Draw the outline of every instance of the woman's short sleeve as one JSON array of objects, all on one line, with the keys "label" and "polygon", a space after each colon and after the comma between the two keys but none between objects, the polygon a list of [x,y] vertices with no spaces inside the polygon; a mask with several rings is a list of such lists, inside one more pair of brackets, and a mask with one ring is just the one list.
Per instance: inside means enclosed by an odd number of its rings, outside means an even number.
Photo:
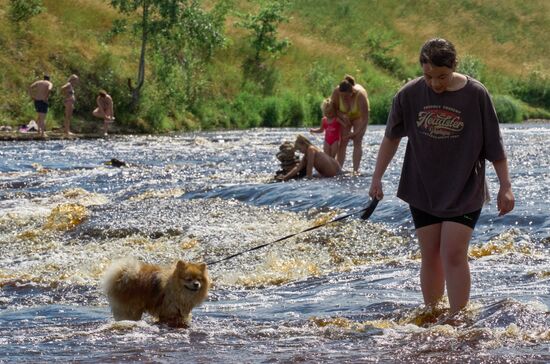
[{"label": "woman's short sleeve", "polygon": [[402,97],[402,93],[400,92],[394,96],[391,109],[388,118],[386,125],[385,136],[392,139],[405,137],[407,135],[403,116]]}]

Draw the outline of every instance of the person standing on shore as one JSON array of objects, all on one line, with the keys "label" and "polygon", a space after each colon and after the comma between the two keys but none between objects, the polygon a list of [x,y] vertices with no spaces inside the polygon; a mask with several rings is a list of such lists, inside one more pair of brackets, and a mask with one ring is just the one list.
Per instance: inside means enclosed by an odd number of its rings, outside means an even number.
[{"label": "person standing on shore", "polygon": [[499,216],[507,214],[514,208],[515,200],[512,190],[507,160],[499,127],[499,122],[490,96],[483,84],[473,78],[456,72],[457,60],[454,45],[445,39],[436,38],[426,41],[421,49],[419,61],[424,75],[407,83],[394,97],[384,136],[380,146],[369,192],[370,197],[383,199],[382,177],[394,156],[403,137],[408,139],[397,196],[409,204],[420,247],[421,257],[420,280],[424,302],[428,307],[435,306],[442,297],[446,288],[450,306],[449,316],[456,314],[468,304],[470,294],[471,280],[468,259],[468,246],[483,205],[488,198],[485,176],[485,160],[491,160],[500,183],[497,201]]},{"label": "person standing on shore", "polygon": [[64,98],[65,115],[64,116],[64,134],[68,136],[73,134],[70,131],[70,126],[74,109],[74,105],[76,100],[75,95],[74,87],[79,83],[79,78],[76,74],[72,74],[69,78],[67,83],[61,87],[61,91]]},{"label": "person standing on shore", "polygon": [[46,136],[45,131],[45,121],[49,106],[48,101],[49,96],[53,88],[53,85],[48,75],[44,75],[43,80],[36,81],[30,85],[29,89],[29,93],[34,103],[35,109],[37,113],[37,122],[39,135],[42,137]]},{"label": "person standing on shore", "polygon": [[97,99],[96,98],[97,107],[92,114],[96,117],[103,119],[103,131],[104,136],[108,136],[108,128],[109,124],[113,122],[115,118],[114,117],[113,101],[111,96],[104,90],[100,90]]},{"label": "person standing on shore", "polygon": [[343,81],[333,91],[331,98],[332,103],[335,105],[337,116],[346,125],[342,129],[341,139],[337,157],[339,163],[343,168],[346,155],[347,146],[350,139],[353,140],[353,154],[352,158],[353,164],[353,173],[358,176],[363,152],[362,144],[364,135],[367,129],[369,118],[369,102],[367,92],[363,86],[356,84],[354,79],[351,75],[346,75]]}]

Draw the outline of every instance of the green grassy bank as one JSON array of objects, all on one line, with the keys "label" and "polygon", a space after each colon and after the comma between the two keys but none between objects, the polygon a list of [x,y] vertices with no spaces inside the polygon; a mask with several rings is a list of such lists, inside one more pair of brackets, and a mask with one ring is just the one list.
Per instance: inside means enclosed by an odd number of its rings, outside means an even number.
[{"label": "green grassy bank", "polygon": [[[242,69],[251,52],[250,32],[237,25],[240,19],[238,12],[256,13],[266,2],[240,0],[233,2],[227,15],[223,32],[226,40],[223,47],[218,47],[207,61],[196,65],[193,72],[169,65],[163,52],[148,51],[141,102],[137,110],[131,110],[127,79],[136,77],[139,54],[139,36],[130,32],[113,32],[113,22],[125,18],[103,0],[42,0],[43,11],[27,21],[17,23],[9,20],[10,0],[0,1],[0,125],[16,125],[26,123],[36,115],[26,91],[29,84],[46,72],[50,74],[55,87],[47,122],[49,128],[61,125],[63,112],[59,88],[73,72],[80,75],[82,82],[77,91],[76,128],[86,131],[98,127],[91,116],[98,88],[106,88],[114,98],[118,127],[124,130],[143,132],[208,129],[316,125],[320,117],[319,104],[347,72],[368,89],[371,106],[371,123],[385,123],[392,96],[406,80],[420,75],[417,60],[418,49],[426,39],[437,36],[449,39],[455,43],[460,57],[459,70],[481,80],[491,91],[501,122],[519,122],[531,118],[550,119],[550,45],[546,40],[550,22],[550,2],[546,0],[457,0],[453,1],[435,0],[344,0],[336,2],[328,0],[303,0],[288,2],[284,7],[284,17],[289,21],[279,24],[277,37],[291,42],[285,53],[276,58],[267,58],[260,69],[261,77],[251,79]],[[216,1],[203,1],[203,6],[209,10]]]}]

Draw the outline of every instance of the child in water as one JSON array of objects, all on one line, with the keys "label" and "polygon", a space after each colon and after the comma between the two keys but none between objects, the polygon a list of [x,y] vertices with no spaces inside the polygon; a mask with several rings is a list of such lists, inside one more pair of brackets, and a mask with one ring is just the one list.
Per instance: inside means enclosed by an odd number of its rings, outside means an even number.
[{"label": "child in water", "polygon": [[333,158],[335,158],[339,149],[341,136],[340,128],[342,121],[337,118],[335,108],[329,97],[322,102],[321,108],[323,113],[321,125],[319,128],[315,128],[309,129],[310,133],[320,133],[325,132],[324,144],[323,151]]},{"label": "child in water", "polygon": [[322,177],[331,177],[335,176],[341,172],[341,168],[338,162],[333,158],[313,145],[308,139],[301,135],[298,135],[294,144],[295,149],[304,154],[304,156],[298,165],[296,166],[284,176],[278,176],[277,178],[283,181],[285,181],[295,176],[305,167],[307,177],[312,177],[314,167]]}]

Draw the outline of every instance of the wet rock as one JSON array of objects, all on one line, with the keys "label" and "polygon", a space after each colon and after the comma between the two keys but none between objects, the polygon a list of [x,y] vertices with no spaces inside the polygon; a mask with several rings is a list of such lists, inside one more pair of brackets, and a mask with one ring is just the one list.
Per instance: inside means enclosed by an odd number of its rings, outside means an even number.
[{"label": "wet rock", "polygon": [[125,161],[119,160],[115,158],[113,158],[109,161],[104,163],[106,164],[104,165],[109,165],[115,167],[128,167],[129,165]]}]

